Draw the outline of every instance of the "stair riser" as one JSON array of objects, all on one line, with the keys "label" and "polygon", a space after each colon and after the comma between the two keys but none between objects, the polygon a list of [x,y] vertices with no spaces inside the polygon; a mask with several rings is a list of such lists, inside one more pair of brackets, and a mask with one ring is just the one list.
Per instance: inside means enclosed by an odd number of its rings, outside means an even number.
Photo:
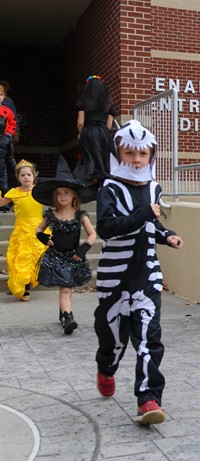
[{"label": "stair riser", "polygon": [[[88,253],[87,256],[88,259],[94,271],[95,269],[96,271],[98,264],[99,258],[98,254],[92,254]],[[7,266],[6,257],[4,256],[5,257],[0,257],[0,273],[4,268],[7,272]]]},{"label": "stair riser", "polygon": [[[0,292],[2,293],[6,293],[10,290],[8,290],[7,281],[8,277],[3,276],[5,277],[2,279],[0,279]],[[87,284],[84,284],[84,286],[82,288],[88,287],[95,288],[96,286],[96,272],[94,271],[92,278]],[[52,287],[48,288],[43,286],[39,286],[39,285],[33,290],[36,291],[47,291],[45,290],[53,291],[57,288],[56,287]],[[81,287],[77,287],[77,288],[81,288]]]},{"label": "stair riser", "polygon": [[[3,227],[1,228],[0,235],[0,240],[2,241],[7,240],[9,239],[11,234],[13,230],[13,228],[14,227],[10,226],[5,228]],[[81,239],[87,240],[85,239],[87,239],[87,235],[84,229],[82,229],[81,232]]]},{"label": "stair riser", "polygon": [[13,226],[15,221],[15,214],[13,213],[1,213],[0,211],[0,226],[6,226],[8,225]]},{"label": "stair riser", "polygon": [[[0,255],[4,255],[0,259],[0,271],[4,268],[7,272],[6,254],[8,246],[8,241],[13,230],[13,226],[15,221],[15,213],[0,213]],[[89,261],[93,268],[93,275],[91,281],[84,285],[84,287],[90,287],[95,288],[96,284],[96,271],[98,263],[100,250],[101,250],[102,243],[101,239],[97,239],[94,244],[92,248],[87,255]],[[96,202],[92,202],[81,207],[87,210],[91,221],[94,227],[96,227]],[[0,273],[0,292],[8,292],[7,282],[8,276],[2,275]],[[81,243],[88,238],[83,228],[81,231]],[[37,290],[48,290],[52,291],[56,288],[47,288],[39,286],[34,289]]]},{"label": "stair riser", "polygon": [[0,245],[0,256],[4,256],[5,258],[6,254],[8,245],[8,242],[7,241],[3,241],[3,243],[1,240]]},{"label": "stair riser", "polygon": [[[12,213],[4,213],[0,212],[0,226],[10,225],[13,226],[15,221],[15,213],[11,212]],[[91,223],[94,224],[96,223],[96,213],[94,207],[93,207],[90,209],[87,205],[81,207],[86,210],[88,213]]]},{"label": "stair riser", "polygon": [[[97,239],[88,254],[98,254],[99,256],[101,249],[102,245],[102,241],[99,239]],[[7,251],[8,245],[8,241],[0,241],[0,255],[4,256],[5,258]],[[81,245],[85,240],[86,239],[81,239],[80,241]]]}]

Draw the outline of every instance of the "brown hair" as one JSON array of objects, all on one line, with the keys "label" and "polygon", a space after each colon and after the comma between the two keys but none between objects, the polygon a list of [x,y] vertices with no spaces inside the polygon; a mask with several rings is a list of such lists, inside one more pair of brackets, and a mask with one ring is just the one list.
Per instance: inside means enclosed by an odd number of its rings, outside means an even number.
[{"label": "brown hair", "polygon": [[35,164],[30,164],[32,165],[23,165],[17,168],[15,172],[15,175],[18,181],[19,181],[19,175],[21,170],[26,167],[30,168],[32,172],[34,179],[33,183],[35,184],[36,180],[37,177],[39,173]]},{"label": "brown hair", "polygon": [[[75,196],[72,201],[72,207],[77,210],[81,209],[80,208],[80,202],[78,194],[78,192],[72,188],[68,187],[65,188],[69,189],[74,191]],[[58,204],[57,197],[57,187],[53,192],[53,202],[54,206],[58,212],[59,208],[60,210],[60,205]]]},{"label": "brown hair", "polygon": [[2,91],[3,92],[5,97],[7,96],[7,92],[5,87],[1,82],[0,85],[0,91]]}]

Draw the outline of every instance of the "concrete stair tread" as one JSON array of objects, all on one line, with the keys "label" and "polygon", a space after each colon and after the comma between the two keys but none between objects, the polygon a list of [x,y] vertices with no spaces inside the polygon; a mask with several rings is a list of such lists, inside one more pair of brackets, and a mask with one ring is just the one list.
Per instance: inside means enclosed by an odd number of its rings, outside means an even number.
[{"label": "concrete stair tread", "polygon": [[[0,289],[2,291],[7,291],[7,285],[8,275],[1,273],[2,270],[7,270],[7,265],[6,256],[7,248],[9,244],[9,238],[12,232],[15,220],[15,216],[14,211],[7,213],[0,212]],[[98,236],[91,249],[87,254],[88,259],[93,268],[92,273],[92,279],[86,284],[81,288],[87,287],[91,288],[95,287],[96,283],[97,267],[99,256],[100,249],[102,245],[102,241]],[[94,227],[96,230],[96,202],[92,202],[86,205],[87,212]],[[87,235],[83,227],[81,233],[80,244],[87,240]],[[41,287],[43,286],[39,286],[34,289],[37,290],[51,290],[51,288]]]},{"label": "concrete stair tread", "polygon": [[8,278],[8,274],[0,274],[0,281],[3,280],[7,280]]}]

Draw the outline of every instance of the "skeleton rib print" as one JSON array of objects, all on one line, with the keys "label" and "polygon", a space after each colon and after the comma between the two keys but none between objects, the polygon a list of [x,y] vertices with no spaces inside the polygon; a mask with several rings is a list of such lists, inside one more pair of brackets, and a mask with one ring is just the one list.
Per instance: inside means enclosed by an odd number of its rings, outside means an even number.
[{"label": "skeleton rib print", "polygon": [[162,275],[159,262],[156,255],[155,246],[156,243],[166,244],[166,236],[171,235],[171,231],[166,230],[162,225],[155,217],[150,206],[151,203],[158,203],[161,192],[160,184],[152,180],[143,186],[135,186],[110,179],[107,179],[99,193],[99,198],[97,208],[97,231],[100,237],[104,240],[100,256],[97,274],[97,287],[99,299],[107,298],[116,290],[120,289],[123,279],[123,286],[127,286],[127,290],[134,292],[139,289],[138,284],[144,287],[152,285],[153,290],[162,291]]}]

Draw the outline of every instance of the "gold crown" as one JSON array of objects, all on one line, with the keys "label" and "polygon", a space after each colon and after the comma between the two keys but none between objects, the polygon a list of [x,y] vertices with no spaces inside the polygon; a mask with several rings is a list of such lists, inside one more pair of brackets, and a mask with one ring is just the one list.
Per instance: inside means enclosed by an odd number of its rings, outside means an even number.
[{"label": "gold crown", "polygon": [[22,167],[31,167],[32,169],[33,165],[33,164],[23,159],[16,165],[16,170],[17,170]]}]

